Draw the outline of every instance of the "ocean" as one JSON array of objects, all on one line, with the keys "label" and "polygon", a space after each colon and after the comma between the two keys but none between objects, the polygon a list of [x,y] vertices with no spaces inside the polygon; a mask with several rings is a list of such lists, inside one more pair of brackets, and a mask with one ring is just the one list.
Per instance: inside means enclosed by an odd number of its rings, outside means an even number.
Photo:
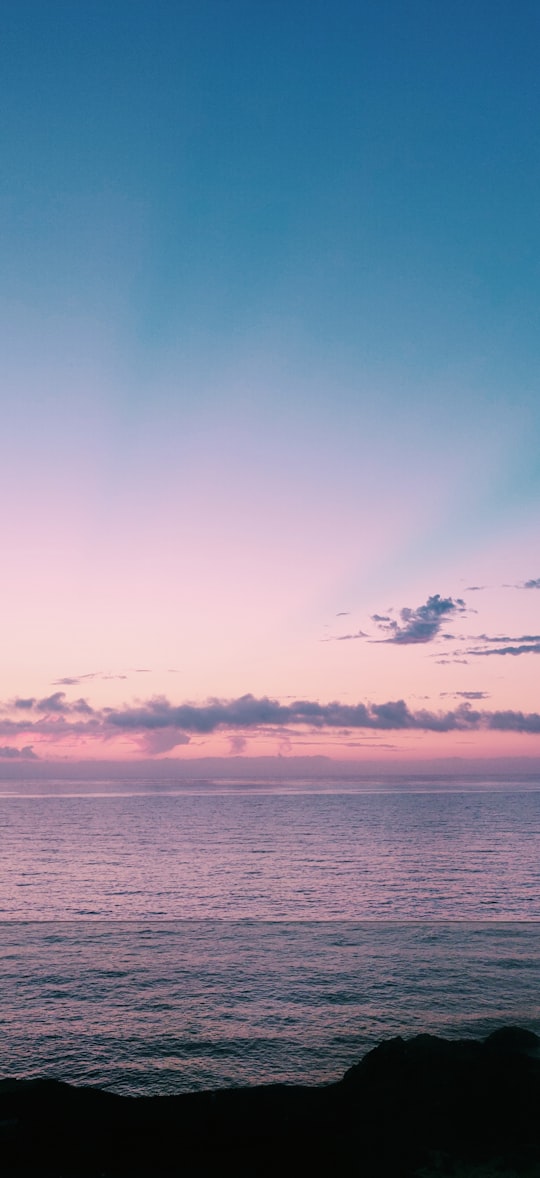
[{"label": "ocean", "polygon": [[0,1072],[5,1076],[46,1076],[127,1093],[169,1093],[231,1085],[275,1082],[318,1083],[336,1079],[380,1039],[426,1031],[450,1035],[483,1035],[509,1021],[540,1032],[540,782],[507,789],[496,783],[405,780],[385,786],[327,784],[186,783],[157,790],[123,782],[4,785],[0,797]]}]

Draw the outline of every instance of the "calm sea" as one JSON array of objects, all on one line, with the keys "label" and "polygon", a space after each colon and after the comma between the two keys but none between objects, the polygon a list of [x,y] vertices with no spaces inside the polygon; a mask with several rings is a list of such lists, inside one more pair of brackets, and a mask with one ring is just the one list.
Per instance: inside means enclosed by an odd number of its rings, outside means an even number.
[{"label": "calm sea", "polygon": [[131,1093],[172,1092],[225,1085],[275,1081],[314,1082],[336,1078],[380,1038],[426,1030],[448,1034],[483,1034],[508,1021],[540,1031],[540,788],[494,789],[480,783],[461,789],[408,781],[399,789],[308,786],[186,785],[180,791],[131,791],[122,782],[103,787],[29,785],[0,794],[0,980],[1,1074],[27,1076],[46,1075]]}]

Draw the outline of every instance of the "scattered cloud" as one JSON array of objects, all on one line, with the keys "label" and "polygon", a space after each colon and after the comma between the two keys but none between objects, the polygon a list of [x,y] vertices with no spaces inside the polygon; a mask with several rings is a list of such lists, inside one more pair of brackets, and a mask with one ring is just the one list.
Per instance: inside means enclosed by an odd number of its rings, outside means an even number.
[{"label": "scattered cloud", "polygon": [[534,578],[526,581],[520,587],[527,589],[540,589],[540,578]]},{"label": "scattered cloud", "polygon": [[340,611],[334,616],[339,617],[350,616],[350,611]]},{"label": "scattered cloud", "polygon": [[466,587],[465,592],[476,592],[485,590],[487,587],[484,585],[471,585]]},{"label": "scattered cloud", "polygon": [[381,630],[389,636],[382,641],[398,645],[423,644],[430,642],[439,635],[442,625],[448,618],[465,611],[465,602],[460,598],[442,598],[438,593],[429,597],[426,603],[414,609],[407,607],[400,610],[401,624],[387,615],[373,614],[372,618]]}]

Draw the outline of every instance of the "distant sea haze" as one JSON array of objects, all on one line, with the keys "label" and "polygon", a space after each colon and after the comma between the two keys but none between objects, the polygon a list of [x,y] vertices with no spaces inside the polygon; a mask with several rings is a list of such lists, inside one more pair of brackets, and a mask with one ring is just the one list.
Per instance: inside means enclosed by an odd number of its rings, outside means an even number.
[{"label": "distant sea haze", "polygon": [[273,1080],[313,1082],[336,1077],[381,1037],[423,1030],[480,1035],[509,1020],[540,1030],[540,788],[491,790],[485,782],[444,791],[441,781],[415,786],[410,778],[404,791],[283,783],[280,787],[191,783],[177,792],[126,791],[124,781],[80,795],[80,783],[64,782],[46,795],[31,786],[1,794],[1,939],[0,1017],[4,1036],[4,1075],[45,1075],[132,1092],[160,1092]]}]

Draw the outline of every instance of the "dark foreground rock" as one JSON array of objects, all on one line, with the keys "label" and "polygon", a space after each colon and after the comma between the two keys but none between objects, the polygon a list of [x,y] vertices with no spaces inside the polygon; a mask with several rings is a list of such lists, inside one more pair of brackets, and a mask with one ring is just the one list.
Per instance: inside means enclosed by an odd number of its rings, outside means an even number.
[{"label": "dark foreground rock", "polygon": [[450,1041],[424,1034],[409,1040],[393,1039],[372,1050],[337,1083],[316,1088],[276,1085],[165,1097],[123,1097],[92,1089],[81,1089],[53,1081],[0,1081],[0,1174],[46,1178],[150,1178],[233,1173],[239,1176],[312,1175],[407,1178],[433,1175],[540,1176],[540,1038],[517,1028],[503,1028],[482,1042],[471,1040]]}]

